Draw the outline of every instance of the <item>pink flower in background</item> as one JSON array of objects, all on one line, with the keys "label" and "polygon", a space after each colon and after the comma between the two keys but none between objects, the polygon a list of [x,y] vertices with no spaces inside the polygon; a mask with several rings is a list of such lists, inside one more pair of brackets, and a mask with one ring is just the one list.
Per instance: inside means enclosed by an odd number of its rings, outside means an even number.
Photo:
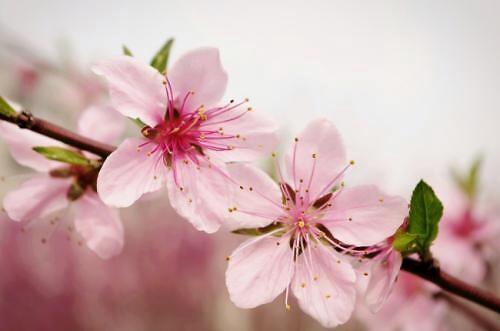
[{"label": "pink flower in background", "polygon": [[[102,258],[108,258],[119,253],[123,246],[123,229],[117,210],[106,206],[99,198],[95,190],[95,185],[98,169],[92,167],[72,165],[49,160],[33,150],[34,146],[54,146],[65,147],[62,143],[30,131],[21,129],[9,123],[4,122],[0,124],[0,135],[6,143],[12,156],[20,164],[31,168],[41,173],[22,183],[20,187],[7,193],[3,201],[4,209],[12,220],[20,222],[29,222],[46,217],[57,211],[70,207],[74,212],[74,220],[76,229],[86,242],[87,246],[94,251]],[[79,133],[106,142],[116,139],[121,132],[124,124],[121,118],[110,107],[91,107],[81,115],[78,125]],[[52,219],[50,223],[57,227],[61,220]],[[110,124],[105,128],[99,125],[103,120]],[[76,185],[83,190],[79,192],[72,190]],[[87,153],[87,157],[92,157]],[[46,238],[41,239],[45,242]]]},{"label": "pink flower in background", "polygon": [[380,310],[390,295],[399,274],[403,258],[401,254],[392,247],[392,239],[388,239],[381,244],[373,247],[370,250],[374,252],[374,256],[370,260],[365,260],[366,266],[358,271],[365,273],[369,276],[365,291],[365,302],[369,309],[374,313]]},{"label": "pink flower in background", "polygon": [[243,106],[247,101],[236,103],[232,101],[222,106],[217,106],[226,88],[227,76],[221,65],[218,50],[211,48],[202,48],[190,52],[179,59],[168,72],[166,77],[155,69],[131,57],[124,56],[101,63],[93,71],[105,77],[108,83],[113,106],[125,116],[140,120],[146,124],[142,131],[143,138],[128,138],[106,159],[98,178],[98,193],[107,204],[118,207],[128,207],[144,194],[159,190],[166,182],[171,203],[180,215],[188,219],[197,229],[209,232],[216,231],[225,215],[228,198],[228,180],[224,162],[233,161],[251,161],[273,148],[276,142],[276,125],[252,112],[252,108]]},{"label": "pink flower in background", "polygon": [[421,330],[432,331],[444,330],[444,318],[449,306],[444,301],[434,298],[434,294],[438,289],[437,287],[424,281],[417,277],[407,273],[400,273],[394,287],[393,292],[381,308],[376,314],[365,309],[360,305],[356,315],[364,322],[364,326],[369,330],[406,331],[417,331]]},{"label": "pink flower in background", "polygon": [[229,171],[241,186],[233,193],[234,204],[229,210],[235,217],[228,222],[234,222],[233,227],[255,228],[263,234],[242,244],[230,257],[225,279],[232,301],[241,308],[252,308],[272,301],[285,290],[285,306],[289,309],[288,298],[290,286],[302,309],[326,327],[332,327],[347,321],[352,313],[355,301],[355,272],[349,261],[340,254],[355,253],[355,246],[367,246],[376,244],[393,234],[402,223],[407,213],[407,203],[400,197],[388,196],[373,186],[344,187],[341,183],[342,176],[352,162],[346,162],[345,153],[339,134],[333,125],[325,120],[316,120],[308,125],[295,141],[285,160],[285,172],[277,168],[280,182],[279,186],[261,171],[243,164],[228,165]]}]

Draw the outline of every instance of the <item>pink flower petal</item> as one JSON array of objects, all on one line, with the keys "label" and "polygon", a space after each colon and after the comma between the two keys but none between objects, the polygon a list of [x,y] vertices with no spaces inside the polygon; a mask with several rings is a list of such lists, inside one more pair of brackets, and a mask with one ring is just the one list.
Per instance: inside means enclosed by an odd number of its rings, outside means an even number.
[{"label": "pink flower petal", "polygon": [[169,173],[167,184],[169,199],[172,206],[179,214],[191,222],[196,229],[209,233],[217,231],[222,223],[228,215],[229,202],[228,189],[228,179],[219,172],[224,170],[223,166],[219,165],[217,170],[214,166],[210,168],[206,166],[198,167],[191,162],[187,164],[180,161],[176,163],[177,184],[174,178],[173,171]]},{"label": "pink flower petal", "polygon": [[373,261],[372,266],[369,272],[370,276],[365,295],[365,300],[370,310],[375,313],[375,312],[379,311],[391,293],[393,287],[400,270],[402,262],[402,257],[399,252],[393,250],[382,258],[383,259]]},{"label": "pink flower petal", "polygon": [[69,204],[66,195],[71,182],[67,179],[60,179],[52,178],[46,175],[37,175],[24,182],[17,188],[7,193],[3,201],[4,208],[9,217],[13,220],[22,222],[44,217],[58,210],[65,208]]},{"label": "pink flower petal", "polygon": [[168,72],[167,76],[171,83],[178,103],[181,103],[187,93],[192,91],[196,93],[189,97],[186,108],[189,112],[204,104],[207,108],[214,105],[221,99],[224,94],[227,82],[227,75],[222,66],[218,50],[214,48],[200,48],[189,52],[177,60]]},{"label": "pink flower petal", "polygon": [[356,275],[351,265],[334,254],[332,250],[320,244],[315,248],[308,248],[301,254],[297,260],[296,272],[292,282],[292,290],[297,299],[302,310],[317,320],[325,327],[333,327],[346,322],[352,314],[354,308],[356,292],[355,285],[355,281]]},{"label": "pink flower petal", "polygon": [[75,215],[75,228],[84,239],[88,247],[95,252],[101,259],[108,259],[120,253],[124,244],[124,230],[117,210],[107,206],[102,202],[94,191],[89,190],[81,197],[75,201],[76,208]]},{"label": "pink flower petal", "polygon": [[[211,118],[202,123],[202,127],[207,130],[218,131],[221,126],[224,130],[224,135],[220,141],[222,145],[232,146],[233,149],[225,151],[213,153],[220,159],[227,162],[247,162],[254,161],[272,152],[278,143],[278,137],[277,135],[278,127],[276,123],[267,118],[264,114],[253,111],[248,111],[245,109],[246,114],[240,118],[223,124],[218,122],[233,118],[242,111],[233,114],[232,112]],[[226,138],[232,136],[235,138],[230,139]]]},{"label": "pink flower petal", "polygon": [[93,67],[93,70],[96,74],[101,75],[107,80],[113,107],[125,116],[133,118],[139,118],[146,124],[153,126],[161,122],[166,109],[167,97],[164,84],[163,86],[164,77],[158,71],[146,64],[144,64],[132,57],[126,56],[122,56],[110,60],[104,61]]},{"label": "pink flower petal", "polygon": [[51,168],[60,167],[61,163],[49,160],[33,150],[33,147],[38,146],[64,146],[62,143],[25,129],[22,129],[10,123],[4,122],[0,122],[0,137],[5,141],[12,156],[19,164],[29,167],[37,171],[44,172],[49,171]]},{"label": "pink flower petal", "polygon": [[78,131],[81,135],[109,144],[115,143],[125,129],[125,120],[119,113],[109,106],[91,106],[82,112],[78,121]]},{"label": "pink flower petal", "polygon": [[[340,135],[334,125],[326,119],[318,119],[310,123],[302,132],[298,137],[298,141],[293,144],[286,155],[285,168],[284,176],[290,186],[298,188],[301,179],[304,183],[304,188],[309,187],[309,193],[311,197],[316,197],[320,192],[327,193],[336,184],[338,184],[342,177],[340,175],[342,171],[347,165],[344,148]],[[332,182],[337,176],[339,178],[334,182]],[[328,187],[325,186],[329,183],[332,184]]]},{"label": "pink flower petal", "polygon": [[97,187],[100,198],[108,205],[116,207],[128,207],[138,199],[145,193],[156,191],[162,187],[166,177],[167,169],[164,163],[162,153],[158,152],[148,155],[148,154],[155,146],[150,144],[138,149],[140,145],[148,141],[144,139],[126,139],[105,161],[99,173],[97,183]]},{"label": "pink flower petal", "polygon": [[475,245],[477,243],[471,238],[457,237],[448,229],[443,225],[448,220],[444,219],[441,221],[439,234],[432,246],[431,250],[434,256],[440,263],[441,268],[447,272],[468,282],[475,284],[480,284],[487,272],[487,267],[484,258]]},{"label": "pink flower petal", "polygon": [[226,283],[232,302],[237,306],[241,308],[252,308],[273,301],[289,285],[291,278],[292,251],[288,244],[291,237],[287,236],[280,238],[271,236],[255,238],[248,240],[239,246],[231,255],[226,273]]},{"label": "pink flower petal", "polygon": [[395,233],[399,226],[403,223],[404,219],[408,214],[408,209],[407,202],[402,198],[398,196],[390,196],[383,193],[376,186],[359,186],[351,188],[344,188],[332,201],[332,206],[324,217],[323,223],[332,233],[334,237],[346,243],[361,246],[377,244]]},{"label": "pink flower petal", "polygon": [[263,171],[253,166],[240,163],[233,164],[228,164],[227,168],[231,177],[236,183],[231,186],[232,190],[231,196],[233,203],[230,205],[237,208],[229,215],[230,219],[225,223],[230,229],[262,227],[267,225],[274,221],[284,213],[279,204],[281,200],[281,192],[277,184]]}]

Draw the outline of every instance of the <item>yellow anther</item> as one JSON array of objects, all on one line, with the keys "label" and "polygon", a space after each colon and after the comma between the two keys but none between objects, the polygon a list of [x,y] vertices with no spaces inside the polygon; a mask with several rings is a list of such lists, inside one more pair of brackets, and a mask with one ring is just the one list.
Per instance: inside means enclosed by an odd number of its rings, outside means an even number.
[{"label": "yellow anther", "polygon": [[249,187],[249,191],[253,191],[253,187]]},{"label": "yellow anther", "polygon": [[326,299],[330,299],[331,297],[331,295],[330,294],[326,294],[325,297]]},{"label": "yellow anther", "polygon": [[383,200],[385,199],[381,198],[380,197],[379,202],[383,203],[385,201]]},{"label": "yellow anther", "polygon": [[317,281],[319,278],[319,276],[314,276],[313,279],[315,281]]},{"label": "yellow anther", "polygon": [[367,272],[363,272],[365,273],[362,275],[367,276],[368,276],[368,273]]},{"label": "yellow anther", "polygon": [[314,152],[312,155],[312,158],[316,158],[317,156],[316,152],[315,154]]},{"label": "yellow anther", "polygon": [[226,256],[225,260],[228,261],[230,261],[231,257],[230,256]]},{"label": "yellow anther", "polygon": [[355,163],[355,161],[354,160],[350,160],[349,164],[350,162],[350,165],[354,165]]},{"label": "yellow anther", "polygon": [[247,96],[244,100],[245,102],[249,102],[249,98]]},{"label": "yellow anther", "polygon": [[239,187],[242,191],[244,188],[244,187],[240,185]]},{"label": "yellow anther", "polygon": [[277,156],[276,152],[272,152],[271,155],[273,158]]},{"label": "yellow anther", "polygon": [[341,264],[341,260],[337,260],[337,264]]},{"label": "yellow anther", "polygon": [[352,221],[352,218],[350,217],[349,216],[348,221]]},{"label": "yellow anther", "polygon": [[291,310],[291,306],[288,304],[286,304],[285,307],[286,310],[289,311]]},{"label": "yellow anther", "polygon": [[298,142],[299,139],[297,137],[293,139],[295,140],[293,141]]},{"label": "yellow anther", "polygon": [[305,225],[304,221],[299,221],[298,224],[299,228],[303,228]]},{"label": "yellow anther", "polygon": [[236,134],[235,137],[239,139],[241,137],[240,134]]},{"label": "yellow anther", "polygon": [[301,285],[302,288],[305,288],[306,284],[305,282],[302,282]]},{"label": "yellow anther", "polygon": [[166,85],[167,83],[166,79],[165,81],[164,79],[162,82],[163,85]]},{"label": "yellow anther", "polygon": [[254,109],[251,107],[249,107],[248,106],[247,111],[251,111]]}]

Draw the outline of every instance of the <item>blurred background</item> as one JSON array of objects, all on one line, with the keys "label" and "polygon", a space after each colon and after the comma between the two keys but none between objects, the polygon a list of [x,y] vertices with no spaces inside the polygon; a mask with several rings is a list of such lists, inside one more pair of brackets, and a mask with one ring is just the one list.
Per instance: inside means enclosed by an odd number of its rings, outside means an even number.
[{"label": "blurred background", "polygon": [[[435,253],[451,271],[499,294],[498,247],[495,236],[500,228],[499,176],[500,72],[500,2],[492,0],[468,1],[238,1],[132,1],[0,0],[0,93],[42,117],[74,128],[79,111],[106,98],[106,91],[88,68],[97,60],[120,54],[124,43],[138,57],[147,62],[168,37],[176,38],[170,63],[187,50],[202,46],[217,46],[230,79],[226,99],[249,97],[254,108],[270,114],[282,125],[283,147],[309,119],[322,116],[333,121],[342,133],[349,157],[356,160],[356,167],[348,174],[347,183],[375,183],[387,191],[409,197],[416,182],[422,177],[435,188],[445,203],[445,216]],[[57,231],[45,245],[40,244],[40,233],[46,233],[43,223],[24,232],[2,212],[0,226],[0,330],[322,330],[319,324],[297,310],[286,314],[281,301],[252,310],[239,310],[230,303],[224,284],[225,257],[245,238],[219,233],[213,237],[197,232],[171,210],[162,192],[121,213],[125,228],[125,248],[120,256],[104,262],[63,231]],[[494,323],[496,318],[473,306],[453,304],[435,295],[436,289],[403,275],[384,311],[375,316],[360,307],[351,321],[339,330],[413,330],[425,318],[434,329],[472,330],[492,328],[479,322],[483,317]],[[29,170],[16,165],[0,141],[0,191],[2,195],[29,175]],[[457,169],[460,178],[466,178],[470,167],[479,157],[481,161],[477,191],[471,196],[450,169]],[[479,263],[471,266],[464,252]]]}]

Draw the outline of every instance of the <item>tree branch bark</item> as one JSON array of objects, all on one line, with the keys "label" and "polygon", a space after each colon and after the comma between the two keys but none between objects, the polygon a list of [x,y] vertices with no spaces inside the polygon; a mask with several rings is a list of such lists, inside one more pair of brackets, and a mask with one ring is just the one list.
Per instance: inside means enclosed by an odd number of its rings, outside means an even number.
[{"label": "tree branch bark", "polygon": [[411,273],[436,285],[448,292],[469,300],[500,314],[500,299],[492,293],[466,283],[455,277],[441,270],[435,261],[435,260],[429,263],[425,263],[408,257],[403,259],[402,270]]},{"label": "tree branch bark", "polygon": [[62,127],[41,119],[35,117],[29,112],[24,111],[15,116],[7,116],[1,113],[0,114],[0,119],[15,124],[21,128],[30,130],[62,142],[81,150],[84,150],[105,158],[114,151],[116,147],[79,135]]}]

